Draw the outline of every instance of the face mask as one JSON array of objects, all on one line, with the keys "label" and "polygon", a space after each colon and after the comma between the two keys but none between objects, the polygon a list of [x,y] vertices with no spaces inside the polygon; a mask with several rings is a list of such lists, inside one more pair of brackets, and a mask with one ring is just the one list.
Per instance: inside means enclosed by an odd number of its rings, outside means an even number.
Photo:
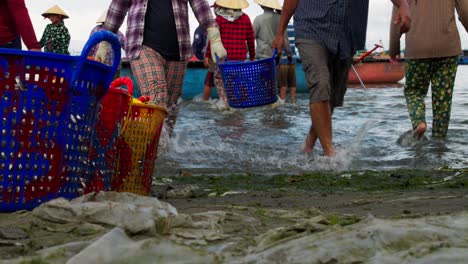
[{"label": "face mask", "polygon": [[219,6],[215,8],[215,14],[221,16],[227,20],[231,22],[236,20],[243,14],[242,10],[238,9],[233,9],[221,7],[219,7]]}]

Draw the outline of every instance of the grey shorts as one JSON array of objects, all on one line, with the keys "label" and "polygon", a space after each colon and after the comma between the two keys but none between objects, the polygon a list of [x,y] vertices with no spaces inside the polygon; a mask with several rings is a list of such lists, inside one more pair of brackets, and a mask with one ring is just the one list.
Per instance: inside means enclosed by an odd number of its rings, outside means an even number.
[{"label": "grey shorts", "polygon": [[316,41],[299,39],[300,40],[296,40],[296,47],[298,48],[301,59],[306,81],[310,94],[310,103],[315,103],[325,101],[329,101],[331,106],[334,107],[342,106],[347,87],[348,74],[353,57],[342,59],[329,53],[329,51],[323,45]]}]

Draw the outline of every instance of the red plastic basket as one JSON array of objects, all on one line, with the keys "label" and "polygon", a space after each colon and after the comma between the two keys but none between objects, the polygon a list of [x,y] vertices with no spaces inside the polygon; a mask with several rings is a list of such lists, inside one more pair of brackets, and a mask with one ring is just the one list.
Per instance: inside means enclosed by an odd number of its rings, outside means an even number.
[{"label": "red plastic basket", "polygon": [[[96,125],[96,132],[93,137],[93,142],[91,150],[91,164],[95,168],[94,173],[87,182],[85,192],[94,192],[115,190],[119,183],[114,176],[118,170],[124,172],[128,170],[123,163],[119,169],[118,165],[119,149],[124,149],[125,144],[120,137],[122,132],[123,120],[126,115],[126,111],[132,98],[131,93],[133,89],[133,84],[131,80],[127,78],[119,78],[112,82],[107,93],[104,97],[102,101],[100,112]],[[128,89],[121,88],[124,84]]]},{"label": "red plastic basket", "polygon": [[[103,153],[94,155],[93,165],[101,168],[92,180],[88,191],[112,190],[130,192],[147,196],[150,192],[152,180],[152,172],[154,167],[160,135],[167,111],[165,108],[132,100],[133,86],[132,80],[127,77],[122,77],[115,80],[111,85],[108,93],[103,100],[100,120],[97,129],[97,139],[93,141],[93,153]],[[121,85],[126,85],[128,90],[121,89]]]}]

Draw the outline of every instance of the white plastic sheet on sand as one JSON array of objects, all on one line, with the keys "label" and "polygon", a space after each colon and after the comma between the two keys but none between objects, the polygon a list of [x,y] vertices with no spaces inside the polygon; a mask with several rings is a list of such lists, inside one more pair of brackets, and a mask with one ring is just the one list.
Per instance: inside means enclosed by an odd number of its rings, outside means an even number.
[{"label": "white plastic sheet on sand", "polygon": [[157,228],[166,228],[156,224],[164,225],[165,221],[168,217],[177,215],[177,210],[172,206],[153,197],[146,197],[128,193],[104,192],[99,193],[92,193],[78,198],[71,201],[64,199],[56,199],[46,203],[37,208],[33,211],[33,215],[42,220],[57,223],[81,223],[85,222],[104,225],[121,227],[131,234],[144,233],[155,233]]},{"label": "white plastic sheet on sand", "polygon": [[267,248],[260,242],[262,246],[259,250],[254,249],[252,253],[234,263],[240,263],[381,263],[395,264],[404,263],[468,263],[468,212],[459,215],[397,220],[369,218],[359,223],[342,228],[333,228],[323,232],[309,234],[281,243],[276,242]]},{"label": "white plastic sheet on sand", "polygon": [[134,241],[128,237],[122,229],[115,228],[108,233],[76,255],[67,261],[67,264],[81,264],[98,263],[102,264],[135,263],[214,263],[215,257],[209,254],[176,244],[166,239],[150,238],[138,241]]}]

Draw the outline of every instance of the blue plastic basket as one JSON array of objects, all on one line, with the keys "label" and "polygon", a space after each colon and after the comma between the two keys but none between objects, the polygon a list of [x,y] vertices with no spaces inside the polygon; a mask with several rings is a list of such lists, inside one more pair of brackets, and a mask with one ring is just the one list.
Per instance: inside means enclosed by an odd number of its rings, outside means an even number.
[{"label": "blue plastic basket", "polygon": [[[83,49],[81,56],[72,56],[7,49],[0,49],[0,106],[2,118],[0,126],[0,211],[13,211],[23,209],[31,209],[46,201],[57,197],[74,198],[79,195],[83,180],[92,168],[89,164],[90,143],[99,102],[106,92],[120,61],[120,44],[116,35],[106,31],[100,31],[92,36]],[[87,55],[93,46],[104,40],[110,42],[115,53],[113,66],[109,66],[87,59]]]},{"label": "blue plastic basket", "polygon": [[238,62],[227,61],[225,62],[218,62],[218,66],[220,70],[222,77],[228,103],[232,108],[245,108],[254,107],[271,104],[277,101],[276,63],[275,64],[276,49],[271,58],[254,61]]}]

